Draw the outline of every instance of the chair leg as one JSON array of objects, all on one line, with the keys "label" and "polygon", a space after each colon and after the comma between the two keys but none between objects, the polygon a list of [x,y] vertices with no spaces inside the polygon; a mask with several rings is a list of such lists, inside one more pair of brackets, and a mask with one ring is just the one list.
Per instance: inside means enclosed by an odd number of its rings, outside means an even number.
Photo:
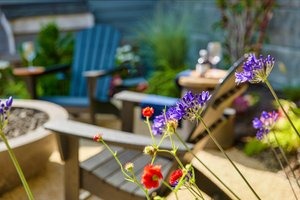
[{"label": "chair leg", "polygon": [[96,117],[95,112],[91,111],[88,113],[90,113],[90,117],[91,123],[95,125],[96,123]]},{"label": "chair leg", "polygon": [[79,167],[78,153],[79,143],[78,138],[77,138],[73,136],[66,136],[67,142],[66,148],[67,154],[64,167],[64,179],[65,195],[65,199],[70,199],[74,200],[79,199],[80,178]]}]

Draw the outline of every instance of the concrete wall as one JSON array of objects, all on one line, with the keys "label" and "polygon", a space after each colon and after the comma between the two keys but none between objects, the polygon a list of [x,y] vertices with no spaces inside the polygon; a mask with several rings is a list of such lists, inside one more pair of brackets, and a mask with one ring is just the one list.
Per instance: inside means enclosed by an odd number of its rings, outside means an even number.
[{"label": "concrete wall", "polygon": [[[264,45],[264,52],[273,55],[276,59],[277,65],[274,69],[272,73],[270,78],[275,87],[281,87],[285,85],[296,86],[300,87],[300,66],[299,68],[300,62],[300,0],[277,0],[278,6],[275,10],[274,15],[267,32],[269,39],[268,43]],[[286,74],[280,72],[278,64],[282,64],[286,66],[287,70]]]}]

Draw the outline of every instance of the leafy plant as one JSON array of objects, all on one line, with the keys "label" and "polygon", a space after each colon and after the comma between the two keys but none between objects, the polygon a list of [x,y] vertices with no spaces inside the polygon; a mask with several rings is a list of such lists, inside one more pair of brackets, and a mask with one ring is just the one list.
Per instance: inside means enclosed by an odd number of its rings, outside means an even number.
[{"label": "leafy plant", "polygon": [[29,95],[26,91],[25,86],[26,88],[24,81],[23,81],[16,77],[12,75],[12,68],[7,65],[7,67],[1,67],[0,65],[0,79],[1,83],[6,83],[4,84],[0,84],[0,96],[14,96],[20,98],[28,98],[29,96]]},{"label": "leafy plant", "polygon": [[261,152],[267,148],[268,148],[268,145],[262,142],[261,141],[254,138],[250,138],[247,142],[243,150],[246,155],[251,156],[257,154]]},{"label": "leafy plant", "polygon": [[[271,134],[269,132],[269,138],[270,142],[265,139],[262,140],[250,139],[245,146],[244,151],[247,155],[251,155],[259,153],[266,148],[270,147],[270,143],[274,148],[278,146],[276,139],[283,150],[288,153],[297,151],[300,147],[300,139],[296,133],[294,132],[292,127],[287,118],[282,114],[278,116],[280,116],[273,129]],[[292,102],[285,100],[280,100],[280,101],[285,109],[288,110],[288,114],[290,118],[295,126],[297,130],[300,130],[300,108],[298,107]],[[282,113],[281,109],[279,109],[279,113]]]},{"label": "leafy plant", "polygon": [[[74,39],[71,33],[68,33],[64,35],[60,34],[59,30],[55,22],[46,24],[42,27],[37,37],[36,44],[36,57],[32,63],[36,66],[43,66],[49,68],[54,65],[65,64],[69,64],[72,62],[72,58],[74,45]],[[47,76],[41,77],[38,81],[38,91],[39,95],[62,95],[66,94],[69,90],[68,86],[69,84],[68,74],[64,73],[60,73],[56,74],[52,74]]]},{"label": "leafy plant", "polygon": [[275,0],[242,0],[238,1],[216,0],[216,4],[221,11],[221,20],[215,25],[223,30],[224,30],[225,38],[224,44],[227,51],[227,54],[223,56],[230,63],[234,60],[236,60],[242,56],[246,52],[253,51],[257,53],[261,52],[262,45],[266,36],[266,30],[269,23],[272,17],[272,11],[275,6]]},{"label": "leafy plant", "polygon": [[282,89],[283,94],[288,100],[295,101],[299,101],[300,99],[300,86],[287,86]]},{"label": "leafy plant", "polygon": [[[148,93],[163,94],[169,96],[179,96],[179,90],[175,83],[175,77],[178,72],[186,68],[186,60],[188,47],[187,42],[187,17],[186,13],[180,13],[173,10],[165,10],[161,7],[159,7],[154,14],[154,18],[143,22],[142,26],[138,26],[138,35],[141,53],[141,57],[144,58],[148,66],[153,66],[154,73],[150,74]],[[164,84],[161,84],[161,78],[165,79]]]},{"label": "leafy plant", "polygon": [[55,23],[51,23],[44,25],[38,35],[37,40],[37,56],[34,62],[37,65],[48,66],[58,64],[67,64],[71,63],[72,59],[73,49],[73,44],[74,42],[73,37],[71,33],[67,33],[66,35],[61,35],[57,26]]}]

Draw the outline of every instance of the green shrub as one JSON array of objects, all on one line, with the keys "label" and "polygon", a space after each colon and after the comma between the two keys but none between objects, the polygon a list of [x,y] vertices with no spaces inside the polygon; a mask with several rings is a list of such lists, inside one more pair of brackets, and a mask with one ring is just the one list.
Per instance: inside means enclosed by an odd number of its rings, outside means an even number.
[{"label": "green shrub", "polygon": [[29,96],[29,95],[26,90],[25,82],[19,78],[15,76],[13,76],[12,71],[12,67],[3,67],[5,68],[0,68],[0,82],[6,84],[0,84],[0,97],[7,97],[12,96],[15,98],[28,98]]},{"label": "green shrub", "polygon": [[141,26],[138,27],[138,35],[141,57],[146,61],[146,65],[153,66],[152,70],[156,72],[150,74],[148,93],[152,93],[169,96],[179,96],[179,90],[175,83],[175,77],[178,72],[184,70],[186,67],[186,61],[188,49],[187,40],[187,17],[186,13],[179,13],[174,10],[164,10],[160,7],[154,14],[154,18],[144,21]]},{"label": "green shrub", "polygon": [[[43,66],[47,68],[53,67],[53,65],[66,64],[70,64],[72,61],[73,52],[74,44],[74,39],[72,33],[60,34],[58,27],[55,23],[48,23],[42,27],[37,37],[36,44],[36,57],[32,63],[36,66]],[[69,89],[69,77],[67,73],[58,73],[40,77],[38,80],[38,85],[37,90],[39,95],[64,95],[68,93]]]},{"label": "green shrub", "polygon": [[[276,123],[274,128],[268,135],[270,142],[270,144],[274,147],[278,147],[276,139],[277,137],[278,142],[284,151],[288,153],[297,151],[300,147],[300,139],[293,129],[289,122],[287,118],[280,114],[280,116]],[[269,147],[269,143],[267,139],[266,138],[260,141],[251,138],[245,146],[244,150],[246,154],[251,155],[258,153],[265,149]],[[293,122],[297,130],[300,130],[300,108],[299,108],[292,102],[285,100],[280,100],[286,111],[287,110],[288,110],[288,114],[290,118]],[[276,137],[274,135],[275,133]]]}]

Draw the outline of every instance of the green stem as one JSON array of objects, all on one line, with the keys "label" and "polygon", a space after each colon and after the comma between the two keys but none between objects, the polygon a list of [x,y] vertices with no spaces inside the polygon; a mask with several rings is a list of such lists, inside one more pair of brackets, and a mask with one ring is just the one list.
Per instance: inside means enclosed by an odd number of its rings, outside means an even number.
[{"label": "green stem", "polygon": [[224,186],[227,190],[239,200],[241,200],[241,198],[236,195],[220,178],[203,162],[195,155],[187,145],[178,134],[176,131],[175,134],[178,139],[184,146],[189,153],[192,154],[195,159],[210,173]]},{"label": "green stem", "polygon": [[286,178],[287,178],[292,191],[294,195],[296,200],[298,200],[297,196],[295,192],[290,179],[285,169],[284,168],[283,164],[280,159],[275,150],[272,146],[271,142],[268,136],[266,135],[267,140],[270,147],[273,153],[281,168],[284,172],[286,176]]},{"label": "green stem", "polygon": [[280,102],[278,97],[273,88],[268,80],[265,80],[265,82],[270,91],[277,103],[280,107],[288,120],[290,124],[298,136],[299,138],[300,136],[300,135],[298,131],[292,121]]},{"label": "green stem", "polygon": [[201,189],[200,191],[196,184],[193,184],[194,187],[197,187],[197,191],[195,191],[196,190],[192,187],[190,187],[193,192],[194,190],[194,193],[195,193],[199,196],[204,200],[204,197],[201,191]]},{"label": "green stem", "polygon": [[281,147],[281,146],[277,137],[274,131],[272,131],[273,134],[276,142],[280,151],[280,152],[282,155],[289,168],[290,172],[291,171],[294,178],[295,179],[298,186],[300,189],[299,181],[297,179],[296,175],[289,162],[285,153]]},{"label": "green stem", "polygon": [[197,190],[201,195],[203,198],[204,200],[204,195],[203,197],[202,192],[198,186],[195,182],[195,172],[193,167],[191,167],[192,175],[192,177],[194,181],[193,180],[192,184]]},{"label": "green stem", "polygon": [[156,142],[153,135],[150,123],[149,118],[150,117],[146,117],[146,123],[150,133],[153,144],[156,145]]},{"label": "green stem", "polygon": [[167,153],[172,155],[172,157],[173,155],[175,159],[182,169],[184,169],[184,167],[182,163],[176,154],[177,153],[175,153],[172,151],[162,149],[158,149],[157,152],[163,153]]},{"label": "green stem", "polygon": [[28,184],[21,168],[14,153],[9,144],[8,141],[5,136],[2,130],[0,130],[1,139],[2,139],[6,146],[8,150],[9,155],[15,167],[23,185],[29,199],[32,200],[34,199],[33,195]]},{"label": "green stem", "polygon": [[219,143],[218,142],[212,134],[210,130],[207,126],[205,122],[203,121],[202,117],[199,118],[200,120],[203,124],[210,137],[219,149],[232,165],[239,174],[250,189],[257,198],[257,199],[261,199],[252,187],[244,176],[238,168],[230,158]]},{"label": "green stem", "polygon": [[135,179],[136,178],[132,179],[132,177],[127,174],[124,169],[122,164],[116,155],[116,153],[112,151],[112,149],[107,145],[103,139],[102,138],[101,142],[110,152],[111,153],[118,164],[124,176],[128,179],[133,180],[133,182],[138,185],[139,188],[141,188],[145,195],[147,199],[147,200],[151,200],[151,198],[149,196],[148,191]]}]

